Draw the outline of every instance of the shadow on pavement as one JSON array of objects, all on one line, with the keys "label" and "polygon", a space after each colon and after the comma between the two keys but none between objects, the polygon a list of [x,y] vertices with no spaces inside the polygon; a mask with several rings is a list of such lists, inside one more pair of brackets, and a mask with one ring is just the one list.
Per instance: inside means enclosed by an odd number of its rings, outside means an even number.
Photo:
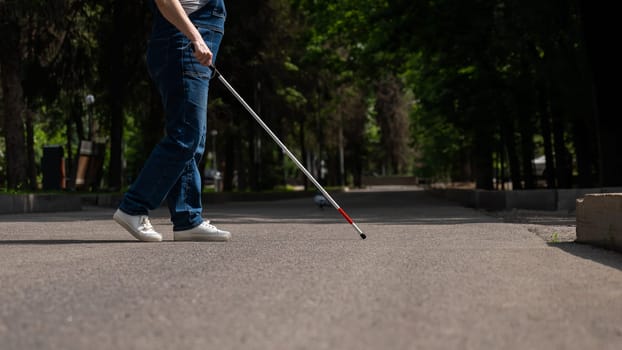
[{"label": "shadow on pavement", "polygon": [[135,240],[86,240],[64,239],[49,239],[47,240],[0,240],[0,246],[21,245],[62,245],[85,244],[100,244],[131,243],[143,243]]},{"label": "shadow on pavement", "polygon": [[[447,225],[481,223],[499,223],[502,219],[486,215],[472,209],[462,207],[454,203],[428,195],[423,191],[398,191],[396,192],[359,192],[339,193],[334,195],[335,199],[357,224],[416,225]],[[258,202],[229,202],[224,204],[206,203],[204,207],[204,217],[220,223],[225,222],[239,224],[273,223],[296,222],[312,224],[317,223],[338,223],[345,222],[343,217],[332,206],[321,209],[315,204],[313,197],[307,198]],[[0,216],[0,222],[35,222],[44,223],[90,221],[112,221],[113,209],[89,207],[79,212],[40,213]],[[151,219],[168,220],[168,210],[164,206],[150,213]]]},{"label": "shadow on pavement", "polygon": [[620,270],[622,270],[622,254],[619,252],[581,243],[573,242],[562,242],[560,243],[547,243],[548,246],[560,249],[565,252],[581,258],[589,260]]},{"label": "shadow on pavement", "polygon": [[[431,196],[422,191],[403,191],[401,192],[364,192],[342,193],[335,195],[335,200],[357,224],[416,225],[447,225],[481,223],[500,223],[502,219],[484,214],[476,210],[463,207],[451,202]],[[227,221],[238,224],[296,222],[307,223],[339,223],[344,222],[344,218],[332,207],[321,209],[309,198],[275,202],[253,203],[233,203],[227,208],[216,208],[210,211],[209,204],[206,208],[206,215],[213,215],[214,219],[220,222]]]},{"label": "shadow on pavement", "polygon": [[504,222],[508,223],[531,224],[550,226],[572,226],[576,225],[576,214],[563,212],[541,211],[515,210],[510,212],[506,211],[500,212],[487,212],[487,215],[495,217],[502,218]]}]

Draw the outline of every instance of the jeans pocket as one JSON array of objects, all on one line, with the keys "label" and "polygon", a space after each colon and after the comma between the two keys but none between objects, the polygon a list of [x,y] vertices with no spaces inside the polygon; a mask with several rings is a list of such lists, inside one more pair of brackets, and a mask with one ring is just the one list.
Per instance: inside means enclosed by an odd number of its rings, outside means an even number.
[{"label": "jeans pocket", "polygon": [[[182,78],[186,103],[184,113],[184,121],[186,125],[197,131],[203,130],[204,126],[204,121],[207,108],[207,103],[209,83],[211,76],[211,70],[208,66],[201,65],[195,57],[193,45],[189,40],[184,39],[182,55]],[[213,32],[203,28],[198,28],[207,46],[213,51],[211,40]]]},{"label": "jeans pocket", "polygon": [[[187,41],[187,47],[184,51],[183,74],[186,76],[201,79],[210,79],[212,71],[209,67],[201,65],[194,56],[193,47],[191,43]],[[206,44],[212,53],[212,62],[215,63],[222,35],[222,34],[215,31],[209,28],[201,27],[197,27]]]},{"label": "jeans pocket", "polygon": [[226,18],[226,12],[224,8],[214,8],[212,11],[212,16],[222,18]]}]

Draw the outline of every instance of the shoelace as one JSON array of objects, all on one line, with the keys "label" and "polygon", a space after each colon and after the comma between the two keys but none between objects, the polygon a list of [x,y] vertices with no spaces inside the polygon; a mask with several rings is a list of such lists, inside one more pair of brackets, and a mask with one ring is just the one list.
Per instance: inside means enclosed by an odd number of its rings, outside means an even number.
[{"label": "shoelace", "polygon": [[216,229],[217,231],[217,228],[209,223],[211,222],[207,220],[205,221],[201,224],[201,225],[206,227],[210,229]]},{"label": "shoelace", "polygon": [[149,218],[146,216],[142,216],[140,220],[141,225],[144,230],[150,230],[154,228],[150,222]]}]

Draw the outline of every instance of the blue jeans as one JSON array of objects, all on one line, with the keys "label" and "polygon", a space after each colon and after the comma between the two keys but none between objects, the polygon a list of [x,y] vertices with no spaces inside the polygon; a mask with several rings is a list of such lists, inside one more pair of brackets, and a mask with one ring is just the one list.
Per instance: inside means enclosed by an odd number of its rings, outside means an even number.
[{"label": "blue jeans", "polygon": [[[209,67],[202,66],[194,57],[190,41],[160,14],[153,1],[151,1],[154,17],[153,28],[147,51],[147,63],[149,73],[161,95],[166,115],[166,136],[156,145],[136,180],[125,194],[119,209],[130,215],[147,215],[149,210],[157,209],[166,198],[174,231],[190,229],[202,224],[201,172],[198,166],[205,149],[207,122],[207,100],[211,71]],[[226,13],[224,0],[212,0],[205,6],[190,15],[191,21],[195,24],[212,53],[214,63],[223,36]]]}]

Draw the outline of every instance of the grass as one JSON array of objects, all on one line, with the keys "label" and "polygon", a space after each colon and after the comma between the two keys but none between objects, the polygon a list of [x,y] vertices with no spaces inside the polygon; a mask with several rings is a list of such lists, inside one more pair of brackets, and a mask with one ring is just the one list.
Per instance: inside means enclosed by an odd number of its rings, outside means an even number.
[{"label": "grass", "polygon": [[549,241],[549,243],[559,243],[560,241],[559,235],[558,232],[553,232],[553,233]]}]

